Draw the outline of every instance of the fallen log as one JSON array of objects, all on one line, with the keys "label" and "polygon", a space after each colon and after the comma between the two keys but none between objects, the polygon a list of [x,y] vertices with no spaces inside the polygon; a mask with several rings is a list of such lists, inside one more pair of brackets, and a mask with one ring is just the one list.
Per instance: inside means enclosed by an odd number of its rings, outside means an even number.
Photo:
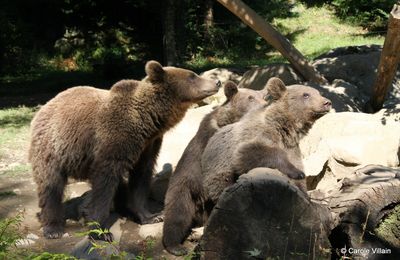
[{"label": "fallen log", "polygon": [[[331,259],[343,259],[343,257],[354,257],[350,259],[400,259],[400,189],[399,170],[376,166],[370,166],[359,170],[350,176],[342,179],[338,189],[321,197],[311,192],[311,198],[300,189],[296,183],[274,170],[263,168],[254,169],[247,174],[241,176],[236,184],[226,189],[212,212],[204,230],[204,234],[198,247],[203,259],[265,259],[269,257],[283,259],[328,259],[331,254]],[[388,217],[392,219],[386,223],[385,228],[381,228]]]},{"label": "fallen log", "polygon": [[285,176],[275,170],[264,168],[257,168],[240,177],[237,183],[225,190],[212,212],[204,230],[204,234],[200,242],[199,250],[204,259],[264,259],[271,257],[282,259],[324,259],[330,255],[330,246],[328,238],[331,220],[330,213],[327,208],[311,202],[306,194]]},{"label": "fallen log", "polygon": [[391,259],[400,255],[400,215],[398,215],[399,221],[393,225],[394,233],[398,236],[393,243],[390,234],[383,234],[377,231],[379,227],[392,213],[397,214],[394,210],[396,206],[400,205],[400,181],[397,171],[387,167],[377,166],[368,166],[357,171],[351,177],[342,179],[342,184],[340,189],[330,195],[328,199],[328,205],[334,218],[333,228],[330,239],[333,248],[336,248],[335,253],[337,257],[345,255],[367,259],[375,259],[379,257],[390,257],[385,259]]}]

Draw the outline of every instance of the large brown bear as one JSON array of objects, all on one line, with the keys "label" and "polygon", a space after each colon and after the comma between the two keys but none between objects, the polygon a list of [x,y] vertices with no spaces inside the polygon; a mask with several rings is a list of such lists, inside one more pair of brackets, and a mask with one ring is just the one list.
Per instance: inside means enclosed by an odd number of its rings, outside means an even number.
[{"label": "large brown bear", "polygon": [[299,145],[299,141],[308,131],[316,120],[329,111],[332,103],[321,95],[316,89],[301,85],[294,85],[287,88],[281,81],[276,92],[281,97],[265,109],[261,109],[247,114],[241,121],[227,126],[218,131],[209,141],[202,156],[202,168],[204,176],[204,189],[207,197],[214,206],[223,190],[228,186],[233,184],[239,176],[256,167],[265,167],[277,169],[284,174],[293,179],[304,179],[303,167]]},{"label": "large brown bear", "polygon": [[238,121],[247,112],[267,106],[271,98],[268,91],[280,79],[272,78],[268,82],[265,88],[260,91],[256,91],[248,89],[238,89],[234,83],[230,82],[225,85],[224,90],[227,101],[221,106],[217,108],[206,116],[202,121],[196,134],[186,148],[182,156],[177,165],[175,172],[171,177],[166,195],[164,213],[163,240],[164,247],[171,253],[175,255],[183,255],[188,252],[181,244],[190,232],[191,228],[195,225],[203,225],[205,218],[204,199],[202,187],[203,178],[201,168],[201,156],[208,141],[214,134],[219,129],[224,126]]},{"label": "large brown bear", "polygon": [[[97,221],[102,228],[107,221],[115,192],[123,176],[129,174],[128,207],[143,224],[154,216],[145,208],[145,204],[155,161],[160,149],[163,134],[181,120],[190,105],[217,92],[222,83],[202,78],[191,71],[173,67],[162,67],[158,62],[150,61],[145,66],[147,77],[144,81],[127,80],[116,83],[110,91],[87,87],[74,87],[59,94],[40,109],[31,123],[31,142],[29,156],[33,171],[34,178],[38,186],[39,206],[41,210],[39,217],[43,227],[45,238],[57,238],[62,235],[65,222],[62,201],[64,190],[68,177],[89,181],[92,187],[87,218],[91,221]],[[110,235],[102,238],[110,239]]]}]

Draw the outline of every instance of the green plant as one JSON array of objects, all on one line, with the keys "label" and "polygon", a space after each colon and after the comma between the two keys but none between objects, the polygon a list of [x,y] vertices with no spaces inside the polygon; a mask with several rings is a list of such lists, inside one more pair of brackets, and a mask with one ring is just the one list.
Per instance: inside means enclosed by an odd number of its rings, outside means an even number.
[{"label": "green plant", "polygon": [[190,260],[199,258],[199,253],[195,252],[196,251],[192,251],[190,252],[186,255],[184,256],[184,260]]},{"label": "green plant", "polygon": [[78,260],[75,257],[64,254],[57,254],[46,252],[44,252],[38,255],[33,255],[29,256],[29,259],[34,260]]},{"label": "green plant", "polygon": [[[108,235],[111,232],[107,229],[102,229],[99,223],[95,221],[90,222],[85,223],[89,228],[89,230],[82,232],[75,233],[79,236],[88,236],[91,244],[91,247],[88,252],[89,256],[94,250],[99,255],[105,258],[108,258],[114,260],[121,260],[128,259],[128,253],[119,249],[116,241],[102,241],[100,242],[94,239],[93,236],[100,237]],[[108,252],[112,252],[111,254]]]},{"label": "green plant", "polygon": [[19,214],[14,217],[7,218],[0,220],[0,255],[1,257],[5,255],[13,248],[15,248],[17,240],[22,238],[19,231],[20,225],[22,221],[22,214]]},{"label": "green plant", "polygon": [[398,0],[333,0],[332,4],[338,16],[346,20],[360,25],[371,30],[383,30],[386,26],[388,16],[393,6]]}]

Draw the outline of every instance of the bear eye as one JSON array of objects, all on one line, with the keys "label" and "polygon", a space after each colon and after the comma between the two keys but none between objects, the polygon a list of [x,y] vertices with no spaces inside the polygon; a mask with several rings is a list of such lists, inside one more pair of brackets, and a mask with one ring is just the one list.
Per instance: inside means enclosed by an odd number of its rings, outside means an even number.
[{"label": "bear eye", "polygon": [[254,96],[248,96],[248,98],[251,102],[252,101],[255,99]]},{"label": "bear eye", "polygon": [[304,93],[303,96],[304,99],[307,99],[311,96],[307,93]]}]

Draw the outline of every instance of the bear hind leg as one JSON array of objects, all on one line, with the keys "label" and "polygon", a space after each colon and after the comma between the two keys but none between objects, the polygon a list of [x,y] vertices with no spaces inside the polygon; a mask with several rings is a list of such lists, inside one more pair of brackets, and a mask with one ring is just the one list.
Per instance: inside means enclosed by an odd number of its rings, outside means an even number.
[{"label": "bear hind leg", "polygon": [[185,186],[181,187],[177,187],[178,189],[171,196],[167,198],[165,207],[164,211],[164,215],[163,236],[162,241],[164,246],[167,251],[176,256],[185,255],[188,253],[186,248],[181,244],[190,233],[194,220],[196,216],[196,204],[191,195],[189,188]]}]

